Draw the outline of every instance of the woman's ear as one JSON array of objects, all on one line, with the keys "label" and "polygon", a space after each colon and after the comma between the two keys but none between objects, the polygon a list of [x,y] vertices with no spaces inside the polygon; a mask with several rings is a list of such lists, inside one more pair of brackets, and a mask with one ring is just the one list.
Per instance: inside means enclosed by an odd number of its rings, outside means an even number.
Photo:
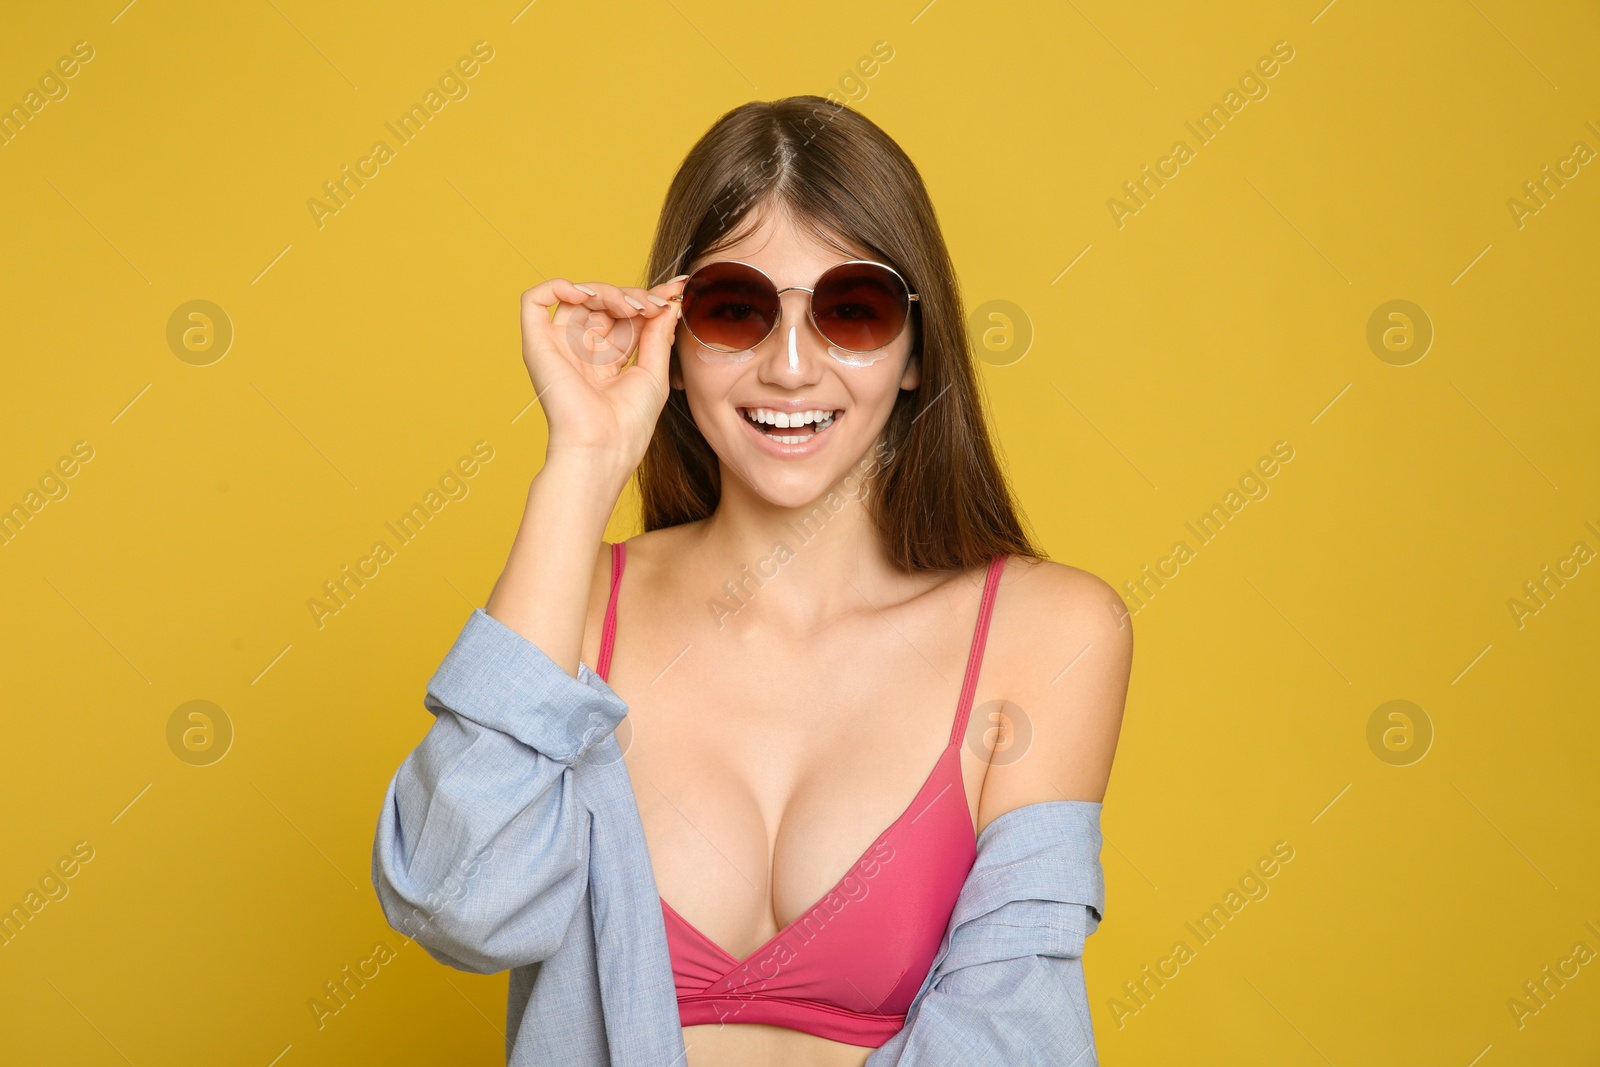
[{"label": "woman's ear", "polygon": [[908,357],[900,382],[900,390],[910,390],[916,388],[920,381],[920,356],[913,351]]},{"label": "woman's ear", "polygon": [[909,324],[913,331],[913,340],[899,386],[903,390],[911,390],[916,388],[920,382],[920,372],[921,356],[924,340],[922,324],[916,313],[920,305],[914,305],[912,318]]}]

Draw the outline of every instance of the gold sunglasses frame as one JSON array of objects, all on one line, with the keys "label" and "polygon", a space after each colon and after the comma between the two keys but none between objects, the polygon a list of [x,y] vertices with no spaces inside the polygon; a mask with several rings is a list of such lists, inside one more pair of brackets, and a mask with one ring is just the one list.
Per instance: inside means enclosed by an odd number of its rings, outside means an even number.
[{"label": "gold sunglasses frame", "polygon": [[[719,260],[705,264],[690,274],[684,285],[701,271],[713,266],[730,263],[746,267],[756,272],[773,288],[780,299],[780,315],[775,318],[767,333],[759,340],[746,348],[727,350],[708,345],[696,335],[685,319],[679,319],[698,344],[722,355],[730,355],[750,351],[766,341],[778,328],[781,321],[781,296],[794,289],[808,293],[807,316],[812,325],[829,345],[849,354],[863,355],[879,351],[898,340],[911,322],[911,305],[919,300],[919,294],[913,291],[903,275],[889,264],[867,259],[851,259],[831,266],[817,279],[818,283],[834,270],[853,265],[871,265],[885,269],[898,280],[907,294],[907,307],[905,320],[896,335],[884,344],[872,349],[862,350],[849,349],[835,343],[821,328],[816,319],[811,299],[816,287],[792,286],[779,289],[765,271],[748,262],[735,260]],[[681,304],[682,292],[667,299]]]}]

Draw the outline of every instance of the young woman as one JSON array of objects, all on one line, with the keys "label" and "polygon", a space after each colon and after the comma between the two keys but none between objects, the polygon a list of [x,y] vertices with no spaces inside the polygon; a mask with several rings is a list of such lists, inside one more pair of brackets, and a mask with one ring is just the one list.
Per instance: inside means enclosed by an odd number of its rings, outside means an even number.
[{"label": "young woman", "polygon": [[[1093,574],[1042,559],[1023,530],[988,438],[955,275],[921,177],[896,143],[863,116],[810,96],[731,110],[692,149],[668,192],[650,259],[650,288],[552,278],[522,294],[523,356],[548,423],[548,450],[502,576],[430,683],[426,705],[439,719],[391,782],[374,849],[374,881],[389,920],[450,965],[487,973],[512,968],[506,1053],[512,1063],[686,1063],[693,1067],[960,1062],[989,1051],[1019,1062],[1095,1061],[1078,951],[1101,915],[1098,816],[1115,750],[1131,663],[1131,626],[1118,596]],[[616,545],[602,541],[619,494],[637,470],[645,531]]]}]

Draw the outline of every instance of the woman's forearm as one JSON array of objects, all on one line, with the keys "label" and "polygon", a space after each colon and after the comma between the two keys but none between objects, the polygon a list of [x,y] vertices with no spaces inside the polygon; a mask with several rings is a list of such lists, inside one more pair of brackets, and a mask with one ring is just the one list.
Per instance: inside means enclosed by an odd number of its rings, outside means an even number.
[{"label": "woman's forearm", "polygon": [[552,455],[532,481],[524,514],[505,567],[485,606],[486,613],[534,644],[571,675],[577,676],[596,556],[616,502],[632,471],[622,472],[617,464],[606,457]]}]

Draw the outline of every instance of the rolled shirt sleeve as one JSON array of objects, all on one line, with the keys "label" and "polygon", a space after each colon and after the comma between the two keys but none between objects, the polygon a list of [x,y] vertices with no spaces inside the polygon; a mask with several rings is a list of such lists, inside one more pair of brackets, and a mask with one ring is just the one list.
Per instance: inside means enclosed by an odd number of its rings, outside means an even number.
[{"label": "rolled shirt sleeve", "polygon": [[373,845],[372,881],[389,924],[424,946],[435,959],[462,970],[487,974],[547,959],[558,949],[586,890],[590,836],[589,813],[574,791],[573,765],[615,730],[628,706],[584,663],[575,679],[531,642],[479,608],[474,611],[429,682],[423,704],[436,717],[425,736],[403,762],[388,785]]}]

